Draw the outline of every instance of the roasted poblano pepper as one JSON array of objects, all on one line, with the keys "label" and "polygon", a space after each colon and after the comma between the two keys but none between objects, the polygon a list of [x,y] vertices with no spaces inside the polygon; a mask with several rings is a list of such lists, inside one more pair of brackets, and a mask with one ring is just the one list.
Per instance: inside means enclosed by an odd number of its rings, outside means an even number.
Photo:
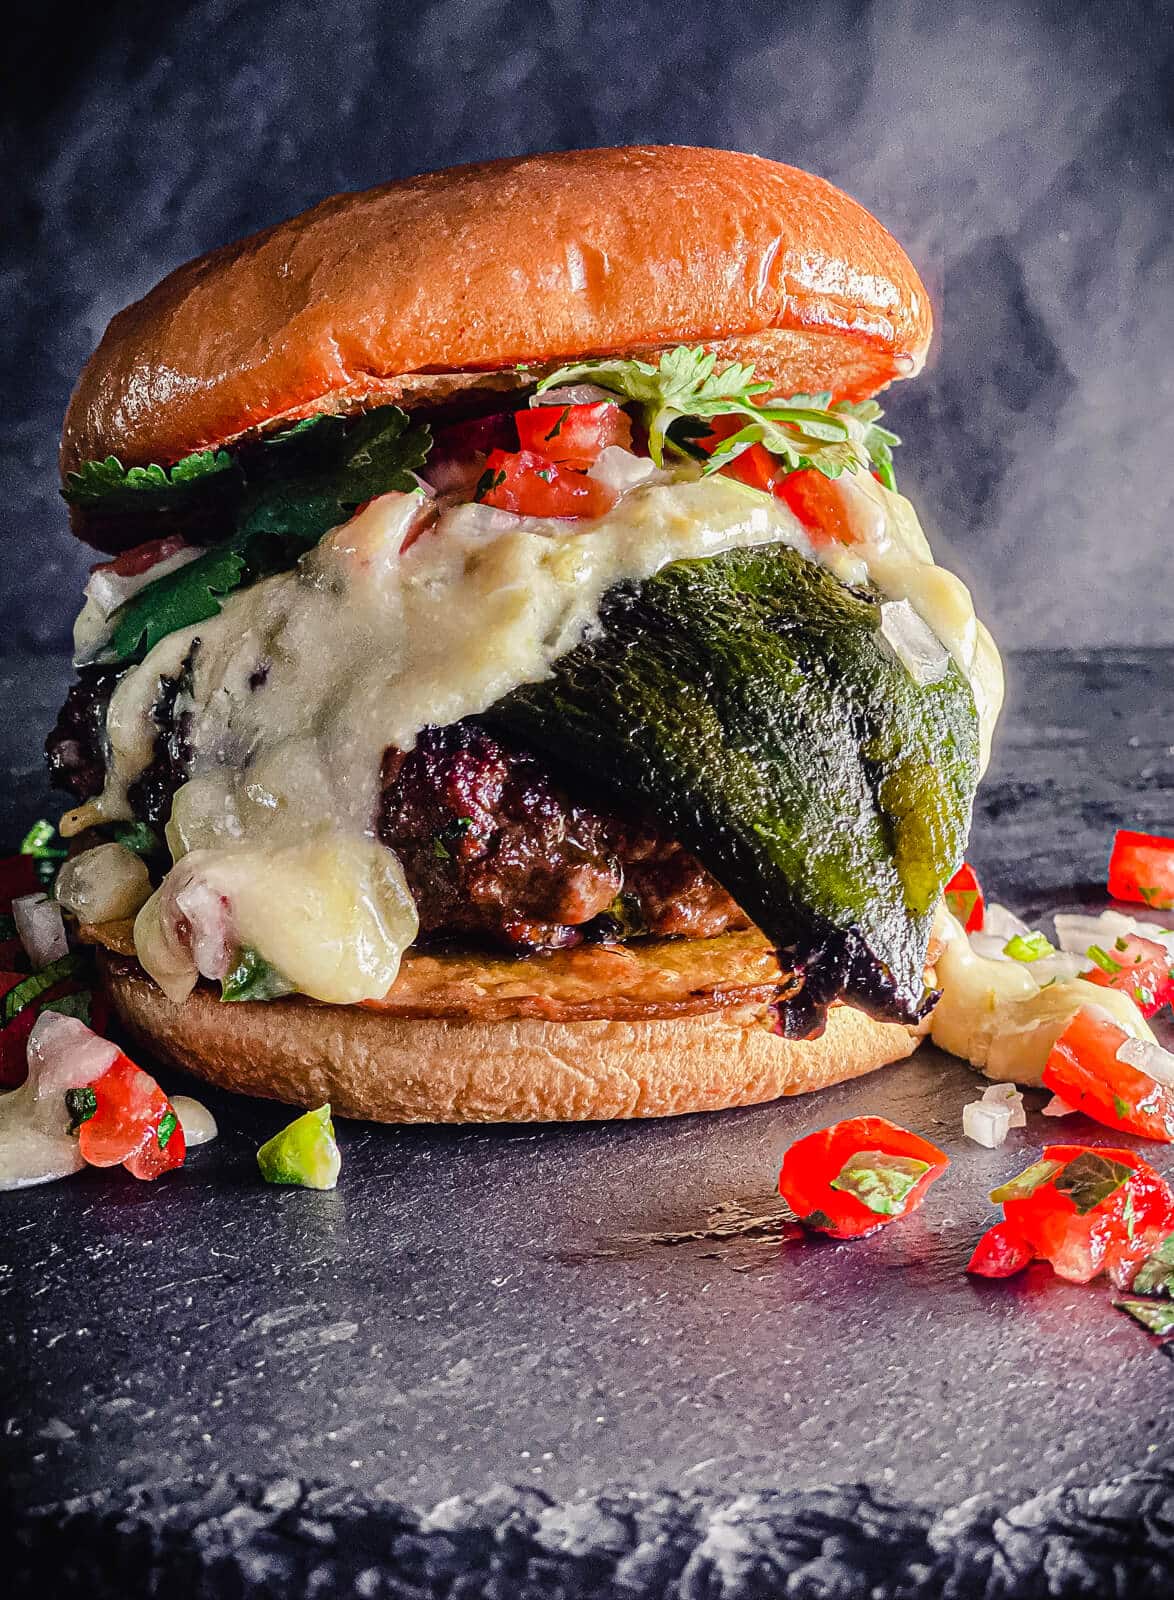
[{"label": "roasted poblano pepper", "polygon": [[775,545],[672,564],[641,585],[619,587],[606,598],[596,634],[558,661],[549,679],[518,689],[494,707],[487,718],[655,819],[699,858],[778,948],[783,962],[804,976],[803,998],[785,1013],[786,1031],[800,1036],[818,1028],[828,1002],[840,996],[881,1018],[913,1022],[928,1008],[925,962],[934,906],[963,853],[978,773],[978,721],[970,686],[953,661],[936,683],[919,684],[880,632],[880,596],[843,586],[829,571],[788,548]]}]

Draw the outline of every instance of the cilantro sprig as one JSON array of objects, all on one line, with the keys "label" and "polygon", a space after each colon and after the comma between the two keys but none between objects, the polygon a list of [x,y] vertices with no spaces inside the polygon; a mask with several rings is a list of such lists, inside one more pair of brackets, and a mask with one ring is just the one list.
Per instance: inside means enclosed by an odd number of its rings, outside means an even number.
[{"label": "cilantro sprig", "polygon": [[68,480],[65,496],[70,502],[103,512],[122,512],[129,498],[156,511],[174,505],[176,494],[191,490],[216,498],[215,517],[222,538],[202,555],[143,588],[114,613],[111,637],[100,659],[112,663],[137,663],[167,634],[216,616],[225,597],[240,587],[290,567],[364,501],[391,490],[409,491],[417,486],[413,475],[425,462],[432,439],[427,425],[411,425],[404,410],[385,405],[352,420],[326,415],[305,420],[274,435],[248,443],[235,452],[199,453],[166,470],[158,467],[124,469],[115,458],[88,463]]},{"label": "cilantro sprig", "polygon": [[[705,473],[717,471],[749,446],[760,443],[790,471],[811,467],[833,479],[864,464],[872,466],[886,487],[895,488],[891,448],[900,442],[898,436],[878,425],[883,411],[874,399],[858,403],[832,402],[830,393],[796,394],[785,400],[763,401],[772,385],[755,377],[753,365],[733,363],[718,371],[715,355],[699,347],[679,347],[664,353],[655,364],[637,359],[604,359],[565,366],[540,381],[537,391],[582,382],[590,382],[642,408],[651,458],[662,466],[666,450],[703,460]],[[709,454],[695,443],[713,419],[732,415],[746,420]]]}]

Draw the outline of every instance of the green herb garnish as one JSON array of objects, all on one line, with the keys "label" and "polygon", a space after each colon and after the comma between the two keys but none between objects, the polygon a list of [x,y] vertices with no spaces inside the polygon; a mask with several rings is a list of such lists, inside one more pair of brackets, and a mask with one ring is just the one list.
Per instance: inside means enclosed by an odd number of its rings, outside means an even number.
[{"label": "green herb garnish", "polygon": [[1163,1336],[1174,1333],[1174,1305],[1155,1301],[1130,1298],[1123,1298],[1112,1302],[1115,1308],[1125,1311],[1152,1334]]},{"label": "green herb garnish", "polygon": [[204,493],[214,483],[220,492],[214,524],[222,539],[194,560],[144,587],[114,614],[112,636],[100,659],[111,662],[140,661],[165,635],[216,616],[226,595],[263,577],[290,568],[333,527],[347,520],[361,502],[392,490],[407,492],[418,488],[413,473],[424,464],[432,439],[426,425],[410,426],[407,414],[396,406],[382,406],[350,420],[334,416],[315,417],[230,453],[220,452],[228,466],[207,462],[197,470],[195,456],[166,472],[161,468],[132,469],[120,477],[108,463],[90,463],[72,478],[86,479],[84,496],[72,480],[65,493],[74,503],[108,512],[122,508],[129,493],[140,510],[151,496],[173,496],[178,482],[186,493],[198,484]]},{"label": "green herb garnish", "polygon": [[1088,947],[1086,953],[1096,966],[1111,976],[1118,974],[1123,970],[1122,964],[1116,961],[1099,945],[1093,944]]},{"label": "green herb garnish", "polygon": [[1078,1215],[1086,1215],[1106,1201],[1132,1177],[1132,1168],[1092,1152],[1086,1151],[1069,1162],[1054,1182],[1057,1192],[1068,1196],[1072,1201]]},{"label": "green herb garnish", "polygon": [[41,860],[64,860],[67,855],[67,847],[59,839],[56,827],[50,822],[44,819],[40,819],[31,826],[21,842],[20,853]]},{"label": "green herb garnish", "polygon": [[1013,1178],[991,1191],[989,1197],[992,1202],[998,1204],[1026,1198],[1051,1180],[1061,1171],[1063,1163],[1050,1159],[1035,1163]]},{"label": "green herb garnish", "polygon": [[850,1157],[829,1187],[852,1194],[871,1211],[879,1215],[902,1215],[909,1196],[919,1181],[930,1168],[929,1163],[910,1157],[879,1151],[864,1151]]},{"label": "green herb garnish", "polygon": [[55,1000],[45,1003],[41,1008],[42,1012],[52,1012],[65,1016],[75,1018],[90,1026],[92,1022],[92,991],[85,990],[67,994]]},{"label": "green herb garnish", "polygon": [[81,957],[70,953],[24,979],[5,994],[3,1002],[3,1022],[8,1023],[25,1007],[57,983],[77,972],[81,964]]},{"label": "green herb garnish", "polygon": [[[763,400],[771,385],[755,379],[753,365],[732,364],[716,371],[716,357],[700,347],[681,347],[665,352],[656,363],[627,359],[606,359],[570,365],[551,374],[538,385],[539,394],[551,387],[589,381],[642,408],[651,458],[662,466],[666,449],[704,461],[706,472],[716,471],[749,446],[760,442],[789,471],[811,466],[831,478],[870,464],[888,488],[894,488],[891,449],[900,442],[896,435],[878,425],[882,412],[876,401],[832,403],[830,394],[795,395],[785,400]],[[731,415],[745,418],[743,426],[708,454],[695,443],[706,432],[693,424]],[[862,442],[857,447],[849,419],[864,425]]]},{"label": "green herb garnish", "polygon": [[238,951],[234,967],[221,981],[221,1002],[267,1001],[293,993],[293,985],[254,948],[242,947]]},{"label": "green herb garnish", "polygon": [[1130,1286],[1132,1290],[1140,1294],[1174,1297],[1174,1233],[1170,1233],[1138,1268]]},{"label": "green herb garnish", "polygon": [[131,852],[143,857],[147,857],[159,852],[162,846],[158,835],[150,825],[141,822],[115,824],[111,830],[113,840]]},{"label": "green herb garnish", "polygon": [[96,1114],[97,1102],[95,1090],[90,1086],[67,1089],[64,1095],[65,1106],[70,1118],[68,1130],[70,1134],[76,1133],[82,1124],[90,1119]]},{"label": "green herb garnish", "polygon": [[178,1119],[174,1111],[169,1109],[160,1120],[156,1135],[158,1146],[161,1150],[166,1148],[178,1124]]},{"label": "green herb garnish", "polygon": [[1055,948],[1041,932],[1034,932],[1026,936],[1014,935],[1004,946],[1004,954],[1013,959],[1022,962],[1032,962],[1056,953]]},{"label": "green herb garnish", "polygon": [[223,450],[196,452],[182,459],[169,469],[156,465],[126,468],[116,456],[85,462],[78,471],[67,474],[63,496],[72,505],[84,507],[101,506],[104,511],[135,510],[144,499],[165,503],[170,508],[191,497],[193,489],[201,492],[214,485],[219,491],[238,475],[239,469],[232,455]]}]

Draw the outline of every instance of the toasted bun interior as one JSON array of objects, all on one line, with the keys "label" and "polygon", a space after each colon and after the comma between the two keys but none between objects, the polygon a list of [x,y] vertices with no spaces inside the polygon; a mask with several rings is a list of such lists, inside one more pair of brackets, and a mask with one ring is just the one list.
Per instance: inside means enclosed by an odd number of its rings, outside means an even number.
[{"label": "toasted bun interior", "polygon": [[65,420],[61,471],[113,452],[127,464],[171,463],[194,450],[226,443],[254,428],[393,399],[412,405],[446,398],[459,388],[517,388],[517,363],[541,370],[589,354],[645,352],[702,341],[730,360],[751,361],[778,392],[831,390],[838,398],[859,399],[920,368],[931,336],[931,312],[925,289],[901,247],[866,210],[824,180],[757,156],[704,148],[646,146],[567,152],[461,167],[326,200],[309,212],[183,266],[114,319],[78,383]]},{"label": "toasted bun interior", "polygon": [[833,1006],[824,1035],[815,1040],[787,1041],[770,1032],[760,998],[680,1015],[559,1020],[530,1015],[507,1017],[404,1016],[362,1007],[331,1007],[296,998],[264,1003],[222,1004],[211,989],[199,987],[182,1006],[170,1002],[131,959],[103,951],[100,956],[105,986],[124,1025],[154,1056],[229,1090],[309,1108],[328,1100],[339,1115],[388,1122],[532,1122],[654,1117],[753,1104],[838,1083],[909,1055],[918,1042],[917,1030],[876,1021],[847,1006]]}]

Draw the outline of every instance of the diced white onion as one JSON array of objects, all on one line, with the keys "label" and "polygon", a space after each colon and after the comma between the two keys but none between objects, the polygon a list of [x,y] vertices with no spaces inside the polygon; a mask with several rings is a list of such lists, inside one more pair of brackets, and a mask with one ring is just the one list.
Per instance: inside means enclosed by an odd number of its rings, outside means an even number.
[{"label": "diced white onion", "polygon": [[996,902],[986,905],[982,933],[985,939],[999,939],[1004,946],[1007,941],[1017,936],[1028,936],[1032,931],[1027,923],[1010,911],[1007,907]]},{"label": "diced white onion", "polygon": [[1004,1144],[1012,1124],[1012,1111],[1009,1105],[993,1105],[984,1099],[966,1105],[963,1110],[963,1132],[965,1136],[983,1147],[993,1149]]},{"label": "diced white onion", "polygon": [[130,917],[136,914],[152,893],[150,879],[145,863],[138,855],[116,842],[101,845],[76,855],[66,862],[58,877],[55,892],[58,903],[82,921],[96,924]]},{"label": "diced white onion", "polygon": [[605,402],[620,404],[620,397],[613,392],[591,383],[578,383],[545,390],[532,396],[530,402],[531,407],[551,405],[585,405]]},{"label": "diced white onion", "polygon": [[1042,1115],[1053,1118],[1065,1117],[1076,1113],[1076,1108],[1065,1101],[1058,1094],[1053,1094],[1051,1098],[1042,1109]]},{"label": "diced white onion", "polygon": [[1147,922],[1110,910],[1097,916],[1075,913],[1057,913],[1054,918],[1056,937],[1062,949],[1085,955],[1092,944],[1110,949],[1117,938],[1133,934],[1161,944],[1174,960],[1174,932],[1158,924]]},{"label": "diced white onion", "polygon": [[1134,1067],[1155,1081],[1166,1087],[1174,1088],[1174,1054],[1155,1042],[1136,1038],[1127,1038],[1116,1051],[1116,1058],[1124,1063]]},{"label": "diced white onion", "polygon": [[604,448],[586,474],[619,495],[645,482],[662,476],[652,459],[640,457],[620,446],[612,445]]},{"label": "diced white onion", "polygon": [[1013,1083],[999,1083],[990,1085],[983,1093],[982,1102],[997,1107],[1006,1107],[1010,1113],[1010,1126],[1014,1128],[1025,1127],[1027,1122],[1023,1096]]},{"label": "diced white onion", "polygon": [[949,652],[930,627],[907,600],[885,602],[881,606],[881,632],[916,683],[923,686],[939,681],[947,670],[951,658]]},{"label": "diced white onion", "polygon": [[103,1074],[119,1055],[117,1046],[95,1033],[81,1021],[46,1009],[38,1017],[30,1033],[27,1046],[28,1080],[34,1098],[50,1120],[60,1120],[64,1111],[62,1097],[69,1088],[87,1086]]},{"label": "diced white onion", "polygon": [[218,1136],[218,1127],[214,1116],[202,1103],[186,1095],[171,1096],[171,1106],[179,1120],[187,1147],[194,1147],[212,1141]]},{"label": "diced white onion", "polygon": [[12,913],[17,933],[34,970],[39,970],[68,955],[68,944],[60,907],[44,893],[33,893],[12,900]]}]

